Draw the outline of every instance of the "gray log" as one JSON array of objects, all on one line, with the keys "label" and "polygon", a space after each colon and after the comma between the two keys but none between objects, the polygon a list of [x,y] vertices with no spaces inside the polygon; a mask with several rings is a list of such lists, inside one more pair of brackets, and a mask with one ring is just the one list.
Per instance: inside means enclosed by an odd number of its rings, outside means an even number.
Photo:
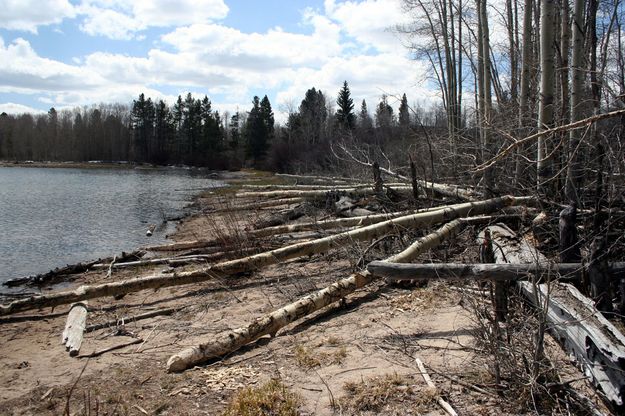
[{"label": "gray log", "polygon": [[[448,281],[483,280],[498,281],[521,280],[526,279],[528,275],[544,275],[549,274],[552,278],[559,277],[569,280],[579,276],[583,270],[583,263],[558,263],[538,264],[534,263],[522,264],[503,263],[499,264],[486,264],[478,263],[474,264],[452,263],[426,264],[404,264],[375,261],[368,264],[367,269],[372,275],[394,281],[401,280],[443,280]],[[625,262],[610,264],[610,270],[614,275],[625,277]]]}]

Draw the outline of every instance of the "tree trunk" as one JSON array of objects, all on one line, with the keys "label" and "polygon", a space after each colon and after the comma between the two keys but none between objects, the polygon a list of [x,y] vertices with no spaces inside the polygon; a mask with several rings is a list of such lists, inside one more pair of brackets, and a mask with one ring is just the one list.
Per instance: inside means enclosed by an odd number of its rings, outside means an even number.
[{"label": "tree trunk", "polygon": [[[585,24],[584,20],[585,4],[585,0],[575,0],[574,7],[574,16],[571,24],[571,28],[573,40],[572,57],[572,82],[570,100],[570,122],[574,122],[583,118],[582,102],[584,94],[585,73],[584,68],[584,30]],[[578,130],[571,130],[569,133],[569,161],[567,167],[567,173],[565,187],[565,193],[566,197],[570,203],[580,203],[579,196],[579,191],[582,178],[580,160],[580,155],[578,149],[580,141],[580,134]]]},{"label": "tree trunk", "polygon": [[[541,7],[540,50],[541,64],[539,115],[538,126],[539,130],[547,130],[554,126],[554,92],[555,84],[554,45],[555,39],[554,32],[555,22],[554,18],[555,14],[555,0],[541,0]],[[548,195],[548,190],[547,183],[551,176],[551,158],[548,159],[550,138],[545,136],[540,136],[538,140],[537,161],[537,188],[540,195],[544,196]]]},{"label": "tree trunk", "polygon": [[[530,96],[530,90],[532,50],[532,18],[533,0],[525,0],[524,11],[523,34],[522,61],[519,106],[519,126],[522,132],[526,132],[525,128],[528,124],[527,120],[529,115],[528,111]],[[517,154],[515,180],[517,187],[521,184],[524,173],[526,167],[526,163],[523,157],[526,156],[526,146],[519,146],[517,150]]]}]

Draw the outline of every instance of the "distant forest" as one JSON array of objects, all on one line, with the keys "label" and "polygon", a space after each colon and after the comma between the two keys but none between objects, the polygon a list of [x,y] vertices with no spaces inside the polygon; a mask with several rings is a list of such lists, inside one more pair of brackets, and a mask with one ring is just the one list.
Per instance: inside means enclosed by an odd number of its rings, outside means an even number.
[{"label": "distant forest", "polygon": [[162,165],[180,164],[218,169],[235,169],[245,166],[259,167],[281,172],[326,169],[335,162],[330,147],[331,141],[346,140],[382,149],[394,139],[406,138],[410,128],[418,124],[446,127],[444,111],[415,111],[409,108],[405,93],[400,100],[399,111],[395,114],[387,96],[383,96],[371,115],[364,99],[357,110],[348,85],[345,81],[335,102],[314,87],[307,91],[298,108],[290,111],[284,126],[275,122],[273,109],[268,97],[254,97],[249,111],[222,114],[212,108],[211,100],[206,96],[200,99],[188,94],[184,97],[180,96],[173,105],[141,95],[129,106],[121,104],[108,104],[57,111],[53,107],[45,114],[0,115],[0,160],[15,161],[67,161],[80,162],[96,160],[109,162],[124,161]]}]

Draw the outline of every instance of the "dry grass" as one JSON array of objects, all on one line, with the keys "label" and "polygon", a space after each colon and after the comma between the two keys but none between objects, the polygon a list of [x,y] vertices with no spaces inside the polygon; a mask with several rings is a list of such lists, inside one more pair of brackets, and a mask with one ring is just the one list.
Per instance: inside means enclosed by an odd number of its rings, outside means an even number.
[{"label": "dry grass", "polygon": [[298,411],[300,400],[298,396],[291,392],[278,380],[274,379],[257,388],[248,387],[240,390],[234,396],[222,415],[225,416],[260,416],[264,415],[281,416],[294,416],[299,414]]},{"label": "dry grass", "polygon": [[426,388],[417,390],[413,380],[405,376],[394,374],[388,374],[383,376],[363,380],[359,383],[349,382],[344,385],[343,388],[347,394],[339,400],[339,406],[344,410],[356,413],[363,412],[379,412],[394,405],[398,405],[405,409],[409,408],[417,412],[423,412],[436,405],[437,393],[435,389]]}]

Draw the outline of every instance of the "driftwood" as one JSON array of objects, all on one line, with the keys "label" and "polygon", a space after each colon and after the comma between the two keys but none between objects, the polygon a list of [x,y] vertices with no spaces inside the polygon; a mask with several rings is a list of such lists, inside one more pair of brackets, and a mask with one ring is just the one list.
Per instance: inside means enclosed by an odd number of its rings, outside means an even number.
[{"label": "driftwood", "polygon": [[80,302],[72,305],[68,314],[65,328],[62,335],[62,344],[65,345],[66,349],[71,357],[78,355],[83,340],[83,336],[86,324],[87,312],[87,302]]},{"label": "driftwood", "polygon": [[[335,190],[336,188],[345,187],[345,185],[275,185],[250,185],[246,184],[238,186],[242,189],[251,189],[257,191],[282,190]],[[373,186],[371,184],[355,183],[348,186],[351,188],[370,188]],[[398,182],[392,183],[386,183],[385,186],[404,186],[407,184]]]},{"label": "driftwood", "polygon": [[285,223],[299,218],[305,215],[310,209],[309,204],[299,204],[291,208],[273,213],[267,218],[264,218],[258,221],[255,225],[256,228],[261,228],[281,225]]},{"label": "driftwood", "polygon": [[[378,277],[383,277],[391,281],[400,280],[429,280],[462,281],[482,280],[497,281],[524,280],[530,275],[534,275],[538,277],[549,275],[551,280],[560,279],[571,280],[576,278],[584,272],[584,265],[580,263],[548,263],[544,264],[530,263],[521,264],[515,263],[486,264],[482,263],[469,264],[459,263],[419,264],[404,264],[375,261],[368,264],[367,271]],[[625,276],[625,262],[619,262],[609,265],[610,272],[617,276]]]},{"label": "driftwood", "polygon": [[[421,375],[428,386],[429,387],[437,391],[438,391],[435,385],[432,381],[424,365],[420,359],[416,357],[415,362]],[[451,416],[457,416],[456,411],[452,408],[450,404],[443,399],[438,393],[437,395],[437,401],[440,406],[445,410],[445,412]]]},{"label": "driftwood", "polygon": [[[356,290],[374,281],[374,276],[365,271],[340,280],[321,290],[304,297],[265,316],[257,319],[246,327],[224,332],[210,338],[211,340],[198,346],[187,348],[169,358],[167,366],[168,371],[174,372],[182,371],[192,366],[210,359],[235,351],[245,345],[265,335],[275,335],[278,330],[300,318],[310,314],[343,298]],[[411,260],[424,251],[438,245],[442,241],[455,235],[464,222],[456,220],[446,224],[438,230],[418,240],[405,250],[387,260],[395,262],[405,262]]]},{"label": "driftwood", "polygon": [[575,356],[587,376],[591,378],[594,384],[599,386],[609,401],[618,406],[622,406],[625,392],[625,338],[594,306],[592,301],[584,296],[573,286],[569,284],[556,284],[552,286],[542,284],[538,286],[539,292],[535,294],[531,284],[527,282],[517,282],[524,296],[535,304],[537,298],[539,306],[548,305],[547,314],[548,328],[556,337],[567,351]]},{"label": "driftwood", "polygon": [[299,243],[239,259],[219,263],[193,271],[176,273],[170,276],[158,275],[96,285],[86,285],[70,291],[40,295],[14,301],[7,305],[0,305],[0,316],[23,311],[46,307],[51,307],[106,296],[115,296],[147,289],[154,289],[201,282],[218,277],[224,278],[238,273],[252,271],[287,260],[327,251],[335,247],[351,243],[356,240],[360,241],[378,238],[391,230],[402,228],[411,228],[438,223],[465,216],[489,213],[509,205],[522,204],[530,200],[529,197],[518,197],[506,196],[478,202],[466,203],[453,208],[404,216],[368,226],[311,241]]}]

